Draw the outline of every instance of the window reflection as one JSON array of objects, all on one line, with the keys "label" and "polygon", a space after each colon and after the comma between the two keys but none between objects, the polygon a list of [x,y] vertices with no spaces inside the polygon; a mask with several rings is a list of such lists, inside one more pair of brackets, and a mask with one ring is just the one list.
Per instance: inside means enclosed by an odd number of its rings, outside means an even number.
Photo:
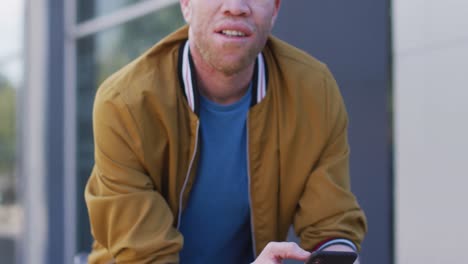
[{"label": "window reflection", "polygon": [[96,90],[100,83],[111,74],[138,56],[168,34],[183,25],[184,21],[178,3],[159,11],[106,31],[78,40],[77,47],[78,62],[77,67],[77,115],[77,134],[78,138],[77,147],[77,201],[79,229],[77,242],[79,251],[89,251],[92,239],[89,230],[88,217],[83,195],[84,187],[89,176],[94,162],[92,130],[92,106]]},{"label": "window reflection", "polygon": [[16,124],[15,120],[16,100],[16,90],[11,82],[8,78],[0,73],[0,153],[0,204],[11,204],[15,201],[14,182],[15,147],[16,136],[15,131]]},{"label": "window reflection", "polygon": [[8,78],[0,71],[0,161],[0,258],[13,261],[14,255],[15,239],[19,232],[19,208],[16,202],[16,193],[15,160],[16,124],[15,119],[16,103],[16,89]]},{"label": "window reflection", "polygon": [[105,0],[77,0],[77,16],[78,22],[82,22],[86,20],[90,19],[118,10],[118,9],[138,2],[142,2],[147,0],[111,0],[113,1]]},{"label": "window reflection", "polygon": [[2,40],[9,40],[0,42],[0,263],[14,263],[15,259],[16,241],[20,235],[21,227],[21,207],[18,201],[17,192],[17,170],[16,166],[17,148],[17,99],[18,93],[23,79],[22,68],[22,45],[23,1],[1,1],[0,9],[9,11],[0,17],[0,32],[2,32]]}]

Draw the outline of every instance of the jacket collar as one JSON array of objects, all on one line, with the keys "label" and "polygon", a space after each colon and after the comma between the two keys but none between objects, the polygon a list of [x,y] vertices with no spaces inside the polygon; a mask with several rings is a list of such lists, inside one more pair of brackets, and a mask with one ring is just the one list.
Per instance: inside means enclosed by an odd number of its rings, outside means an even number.
[{"label": "jacket collar", "polygon": [[[189,42],[188,40],[181,44],[179,49],[178,70],[178,74],[182,89],[189,106],[194,113],[199,114],[199,100],[200,94],[197,85],[196,77],[193,60],[189,48]],[[252,98],[251,107],[260,102],[265,98],[267,89],[268,76],[267,67],[262,53],[259,53],[255,62],[255,69],[252,81]]]}]

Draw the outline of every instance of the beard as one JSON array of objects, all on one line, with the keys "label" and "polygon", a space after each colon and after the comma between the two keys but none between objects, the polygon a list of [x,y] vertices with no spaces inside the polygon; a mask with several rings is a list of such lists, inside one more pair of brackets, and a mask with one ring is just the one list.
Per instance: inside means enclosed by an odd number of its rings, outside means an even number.
[{"label": "beard", "polygon": [[[255,41],[253,45],[248,47],[244,45],[226,43],[221,46],[216,47],[211,41],[203,37],[196,38],[194,42],[196,48],[204,61],[217,71],[221,72],[227,76],[231,76],[241,72],[254,63],[257,56],[264,48],[267,39],[266,34],[261,34],[261,41]],[[202,37],[202,34],[197,35]]]}]

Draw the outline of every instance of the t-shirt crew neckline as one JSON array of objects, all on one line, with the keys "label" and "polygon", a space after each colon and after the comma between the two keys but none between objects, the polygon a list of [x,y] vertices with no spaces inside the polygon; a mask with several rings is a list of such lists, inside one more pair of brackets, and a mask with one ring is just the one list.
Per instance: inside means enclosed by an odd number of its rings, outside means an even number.
[{"label": "t-shirt crew neckline", "polygon": [[207,110],[211,112],[229,112],[234,111],[240,107],[242,105],[246,104],[251,98],[250,93],[251,95],[252,89],[252,83],[250,83],[248,89],[242,97],[237,101],[233,103],[229,104],[223,104],[217,103],[211,100],[205,96],[201,94],[200,97],[201,103],[201,107],[203,107]]}]

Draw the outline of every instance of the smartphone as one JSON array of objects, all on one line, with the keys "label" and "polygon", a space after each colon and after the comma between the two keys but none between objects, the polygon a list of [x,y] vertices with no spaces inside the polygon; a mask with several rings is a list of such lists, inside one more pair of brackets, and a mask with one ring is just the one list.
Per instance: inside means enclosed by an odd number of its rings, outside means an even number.
[{"label": "smartphone", "polygon": [[329,251],[315,251],[317,252],[313,252],[311,256],[306,263],[307,264],[353,264],[357,257],[357,255],[355,252],[351,252]]}]

